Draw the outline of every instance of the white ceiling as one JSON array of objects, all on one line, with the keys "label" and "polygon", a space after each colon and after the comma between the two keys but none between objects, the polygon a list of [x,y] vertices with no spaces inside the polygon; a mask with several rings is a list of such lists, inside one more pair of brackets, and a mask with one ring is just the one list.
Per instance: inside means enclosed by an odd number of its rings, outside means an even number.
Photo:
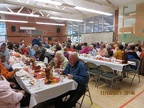
[{"label": "white ceiling", "polygon": [[[52,1],[56,1],[64,3],[65,4],[61,6],[51,5],[53,4],[48,4],[40,2],[36,2],[35,0],[0,0],[3,2],[1,3],[0,4],[0,10],[3,10],[8,11],[8,8],[12,9],[11,10],[16,8],[20,8],[24,6],[24,7],[28,8],[41,15],[42,15],[43,13],[45,18],[48,14],[48,18],[50,16],[62,17],[67,18],[79,19],[83,19],[89,17],[98,15],[95,13],[91,13],[83,11],[80,11],[73,8],[74,6],[78,6],[87,8],[97,10],[106,12],[110,13],[114,13],[114,9],[115,11],[119,6],[131,4],[137,2],[143,2],[143,0],[54,0]],[[42,14],[40,14],[41,11]],[[29,3],[26,3],[27,2]],[[40,9],[40,12],[39,11]]]}]

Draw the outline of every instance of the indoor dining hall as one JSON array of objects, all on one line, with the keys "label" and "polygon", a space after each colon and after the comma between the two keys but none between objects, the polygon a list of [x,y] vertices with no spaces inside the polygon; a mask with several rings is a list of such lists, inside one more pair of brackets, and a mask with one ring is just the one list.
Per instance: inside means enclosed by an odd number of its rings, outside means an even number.
[{"label": "indoor dining hall", "polygon": [[144,0],[66,0],[0,0],[0,108],[144,108],[144,101],[143,103],[144,95]]}]

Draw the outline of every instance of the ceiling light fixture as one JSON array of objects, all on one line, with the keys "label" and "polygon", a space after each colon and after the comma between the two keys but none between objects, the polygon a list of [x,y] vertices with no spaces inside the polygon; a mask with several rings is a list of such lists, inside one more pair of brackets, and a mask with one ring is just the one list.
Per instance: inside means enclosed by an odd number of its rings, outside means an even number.
[{"label": "ceiling light fixture", "polygon": [[28,21],[22,21],[12,20],[8,20],[0,19],[0,22],[10,22],[23,23],[28,23]]},{"label": "ceiling light fixture", "polygon": [[59,5],[59,6],[63,4],[63,3],[55,1],[47,0],[35,0],[35,1],[47,3],[55,5]]},{"label": "ceiling light fixture", "polygon": [[39,15],[30,14],[20,13],[10,12],[4,11],[0,11],[1,14],[5,14],[12,15],[22,16],[35,17],[39,17]]},{"label": "ceiling light fixture", "polygon": [[36,22],[36,24],[40,24],[51,25],[61,26],[65,26],[65,24],[52,23],[39,22]]},{"label": "ceiling light fixture", "polygon": [[74,6],[75,9],[85,11],[95,13],[101,14],[109,16],[113,15],[113,14],[105,12],[95,10],[86,8],[76,6],[75,8]]},{"label": "ceiling light fixture", "polygon": [[50,19],[54,19],[61,20],[74,21],[79,22],[83,22],[83,20],[72,19],[64,18],[54,17],[50,17]]}]

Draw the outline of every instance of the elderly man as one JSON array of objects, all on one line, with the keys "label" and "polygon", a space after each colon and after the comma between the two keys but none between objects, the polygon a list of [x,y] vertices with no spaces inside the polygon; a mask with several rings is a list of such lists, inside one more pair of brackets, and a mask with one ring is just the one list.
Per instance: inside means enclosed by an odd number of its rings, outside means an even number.
[{"label": "elderly man", "polygon": [[93,44],[92,46],[91,44],[89,47],[89,53],[91,56],[95,56],[97,52],[94,48]]},{"label": "elderly man", "polygon": [[[55,107],[56,108],[72,108],[85,92],[86,90],[87,85],[89,78],[89,76],[83,63],[79,61],[79,60],[78,56],[76,52],[70,52],[69,55],[69,62],[66,67],[64,71],[63,72],[64,75],[67,75],[68,79],[72,79],[76,81],[78,84],[78,86],[76,90],[73,90],[69,91],[66,93],[54,99]],[[62,99],[63,97],[67,96],[70,95],[70,98],[65,102],[62,101]]]}]

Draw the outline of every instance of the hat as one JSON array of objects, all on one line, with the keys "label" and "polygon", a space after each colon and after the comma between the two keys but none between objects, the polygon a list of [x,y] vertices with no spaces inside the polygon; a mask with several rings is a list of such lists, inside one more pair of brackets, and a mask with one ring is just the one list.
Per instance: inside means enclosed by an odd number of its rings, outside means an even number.
[{"label": "hat", "polygon": [[6,55],[2,52],[0,52],[0,58],[6,57]]},{"label": "hat", "polygon": [[41,50],[37,50],[35,53],[35,55],[41,54],[43,52]]}]

